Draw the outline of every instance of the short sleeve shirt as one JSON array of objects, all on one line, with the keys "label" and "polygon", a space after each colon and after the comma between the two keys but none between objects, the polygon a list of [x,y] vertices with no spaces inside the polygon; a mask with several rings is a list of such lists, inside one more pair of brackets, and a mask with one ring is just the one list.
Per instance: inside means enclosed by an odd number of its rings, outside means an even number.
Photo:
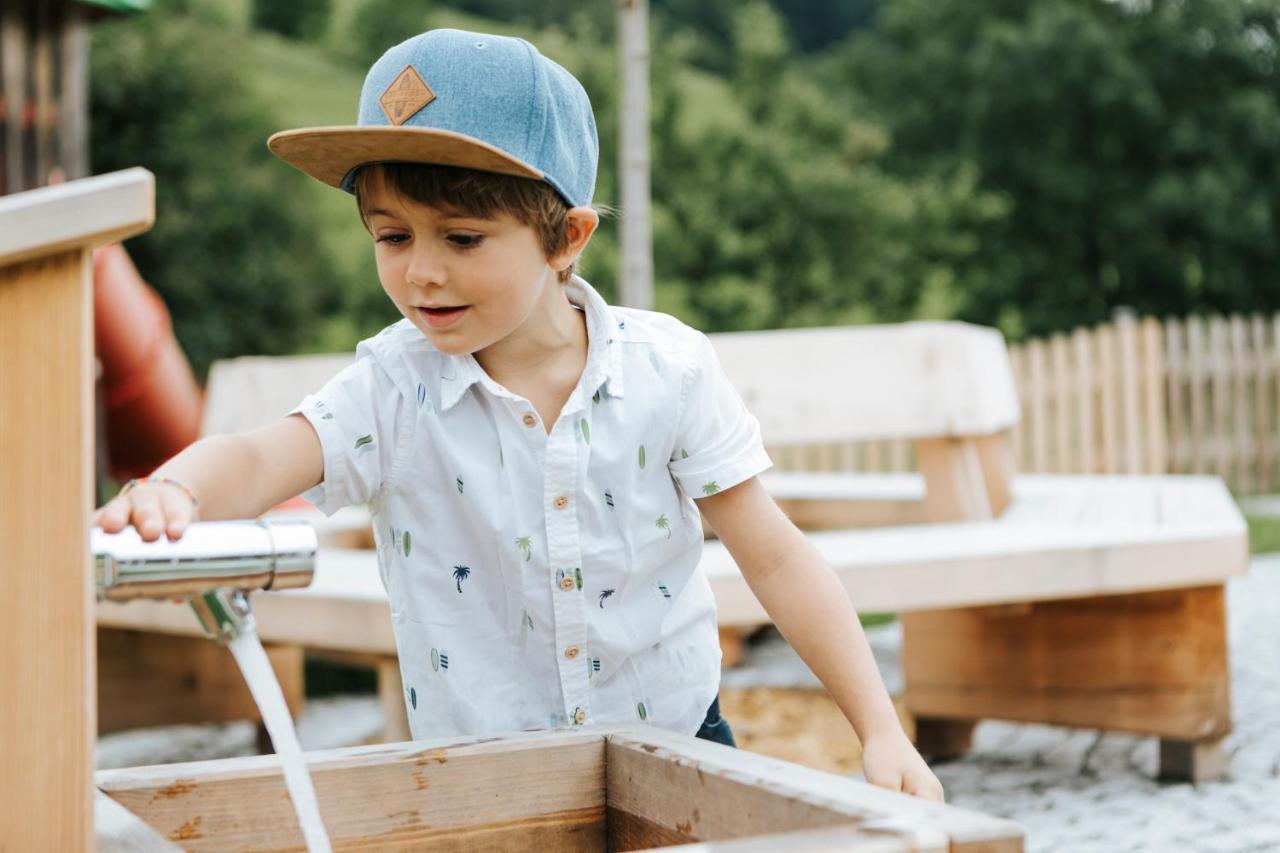
[{"label": "short sleeve shirt", "polygon": [[589,284],[577,277],[566,285],[570,301],[585,312],[589,343],[586,365],[577,387],[548,431],[532,403],[492,380],[473,357],[442,354],[406,319],[358,345],[355,362],[297,408],[321,437],[325,479],[305,496],[328,514],[355,502],[369,504],[374,520],[379,569],[389,598],[411,731],[416,738],[642,721],[689,734],[696,732],[719,688],[720,656],[713,593],[699,565],[704,535],[694,499],[732,487],[770,467],[756,422],[728,381],[706,336],[665,314],[609,306]]}]

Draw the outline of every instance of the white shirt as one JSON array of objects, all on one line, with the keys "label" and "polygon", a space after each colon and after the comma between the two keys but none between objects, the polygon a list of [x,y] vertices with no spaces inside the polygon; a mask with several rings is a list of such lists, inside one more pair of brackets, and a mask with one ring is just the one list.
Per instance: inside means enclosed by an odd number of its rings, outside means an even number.
[{"label": "white shirt", "polygon": [[324,481],[304,496],[329,514],[352,503],[368,503],[373,514],[380,572],[389,597],[410,724],[414,739],[589,724],[646,722],[689,734],[696,733],[718,689],[721,660],[713,595],[699,566],[704,535],[693,499],[738,484],[769,467],[757,423],[728,382],[705,335],[664,314],[608,306],[590,285],[576,277],[566,285],[570,300],[585,311],[589,343],[584,373],[548,434],[533,404],[493,381],[473,357],[442,354],[406,319],[357,346],[355,362],[296,408],[315,427],[323,447]]}]

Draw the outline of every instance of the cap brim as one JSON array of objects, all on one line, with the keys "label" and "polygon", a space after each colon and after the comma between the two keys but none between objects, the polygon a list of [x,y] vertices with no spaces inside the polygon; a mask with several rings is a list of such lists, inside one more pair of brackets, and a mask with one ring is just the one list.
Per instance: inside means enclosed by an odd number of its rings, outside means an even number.
[{"label": "cap brim", "polygon": [[412,162],[462,167],[541,180],[544,173],[478,139],[454,132],[429,128],[376,126],[363,127],[341,126],[297,129],[278,132],[269,138],[268,147],[277,156],[307,174],[331,186],[342,188],[345,177],[356,167],[381,162]]}]

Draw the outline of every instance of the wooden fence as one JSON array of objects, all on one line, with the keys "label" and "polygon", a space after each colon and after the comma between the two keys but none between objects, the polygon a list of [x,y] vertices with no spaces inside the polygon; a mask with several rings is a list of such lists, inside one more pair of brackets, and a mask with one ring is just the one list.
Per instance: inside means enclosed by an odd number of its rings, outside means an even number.
[{"label": "wooden fence", "polygon": [[[1019,471],[1049,473],[1203,473],[1219,475],[1238,494],[1266,493],[1280,488],[1280,314],[1159,320],[1121,315],[1112,323],[1012,346],[1008,348],[1024,416],[1011,436]],[[910,470],[914,463],[908,442],[886,442],[857,445],[778,449],[774,454],[781,469],[888,471]]]}]

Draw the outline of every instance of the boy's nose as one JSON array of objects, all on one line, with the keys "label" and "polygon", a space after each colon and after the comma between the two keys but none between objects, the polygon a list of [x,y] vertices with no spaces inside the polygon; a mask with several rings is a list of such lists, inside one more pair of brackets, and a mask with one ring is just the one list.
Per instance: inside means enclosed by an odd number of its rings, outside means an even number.
[{"label": "boy's nose", "polygon": [[422,287],[445,284],[447,277],[447,272],[439,254],[426,247],[415,246],[406,273],[406,278],[410,284]]}]

